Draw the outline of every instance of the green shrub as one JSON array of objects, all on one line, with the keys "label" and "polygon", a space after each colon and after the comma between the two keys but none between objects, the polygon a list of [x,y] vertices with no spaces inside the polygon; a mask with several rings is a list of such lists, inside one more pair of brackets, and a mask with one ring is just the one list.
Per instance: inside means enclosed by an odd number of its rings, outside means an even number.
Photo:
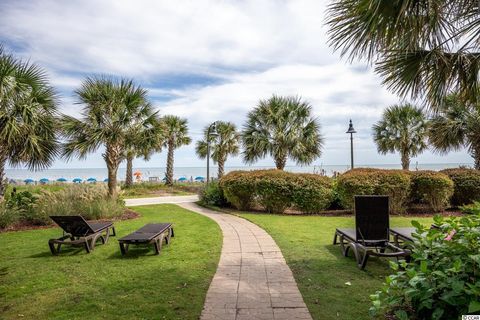
[{"label": "green shrub", "polygon": [[255,190],[254,191],[258,202],[267,212],[274,213],[282,213],[291,206],[293,201],[292,197],[293,185],[295,178],[293,174],[279,170],[259,170],[250,172],[250,176],[254,181]]},{"label": "green shrub", "polygon": [[449,201],[454,191],[454,185],[452,180],[446,175],[442,173],[433,171],[417,171],[410,173],[412,181],[412,201],[418,203],[424,203],[428,205],[430,210],[437,212],[443,211],[449,205]]},{"label": "green shrub", "polygon": [[293,206],[300,211],[307,213],[317,213],[330,207],[334,199],[333,181],[331,178],[314,174],[295,174],[295,182],[292,193]]},{"label": "green shrub", "polygon": [[346,208],[353,208],[354,195],[386,195],[390,196],[390,212],[398,214],[404,213],[409,199],[410,191],[410,177],[405,171],[399,170],[388,170],[364,168],[361,168],[348,171],[337,178],[337,191],[341,201],[342,206]]},{"label": "green shrub", "polygon": [[205,184],[201,190],[200,189],[199,196],[200,202],[206,205],[209,205],[221,207],[226,206],[228,202],[225,197],[222,189],[217,181],[213,181],[208,184]]},{"label": "green shrub", "polygon": [[56,192],[45,191],[40,194],[34,206],[33,214],[30,219],[33,223],[40,224],[51,224],[49,217],[51,215],[81,215],[88,220],[94,220],[117,217],[123,215],[125,208],[124,201],[118,198],[109,198],[106,185],[86,185],[80,184],[78,185],[73,185]]},{"label": "green shrub", "polygon": [[453,169],[447,169],[440,171],[448,176],[453,181],[454,185],[454,192],[451,201],[452,205],[456,206],[460,206],[470,204],[476,201],[480,201],[480,172],[479,170],[463,168],[457,168]]},{"label": "green shrub", "polygon": [[0,229],[4,229],[16,223],[20,218],[20,213],[14,208],[8,208],[6,204],[6,201],[4,201],[0,203]]},{"label": "green shrub", "polygon": [[424,228],[414,221],[418,234],[424,233],[415,240],[412,251],[412,259],[411,263],[401,262],[401,270],[398,264],[391,262],[392,267],[395,273],[388,277],[381,290],[371,296],[373,304],[370,310],[373,316],[382,316],[387,319],[415,319],[419,320],[434,319],[442,320],[459,319],[459,315],[476,314],[480,313],[480,278],[477,273],[480,262],[479,246],[480,240],[480,215],[474,215],[460,218],[456,217],[446,219],[435,217],[434,222],[441,228],[437,229]]},{"label": "green shrub", "polygon": [[249,171],[233,171],[222,177],[220,181],[220,185],[228,202],[238,209],[243,210],[248,210],[252,208],[254,204],[254,198],[255,194],[254,190],[255,184],[253,180]]},{"label": "green shrub", "polygon": [[7,210],[12,211],[8,214],[13,217],[15,214],[14,220],[18,221],[22,221],[31,224],[38,224],[35,218],[34,206],[39,196],[28,191],[20,191],[22,192],[11,193],[5,200],[5,205]]}]

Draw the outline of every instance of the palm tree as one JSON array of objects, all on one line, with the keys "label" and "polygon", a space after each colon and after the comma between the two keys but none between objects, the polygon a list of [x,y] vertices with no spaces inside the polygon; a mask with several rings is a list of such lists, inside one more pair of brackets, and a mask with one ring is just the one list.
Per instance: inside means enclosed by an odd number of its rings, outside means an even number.
[{"label": "palm tree", "polygon": [[474,159],[474,164],[476,169],[480,169],[480,110],[478,105],[468,104],[464,103],[457,95],[450,95],[445,99],[445,103],[438,106],[431,121],[429,140],[437,152],[444,153],[454,150],[459,150],[463,147],[467,148],[470,154]]},{"label": "palm tree", "polygon": [[13,165],[26,164],[29,169],[34,170],[47,168],[58,154],[58,142],[57,138],[58,120],[58,100],[53,88],[49,84],[46,74],[39,66],[18,59],[8,53],[0,45],[0,197],[3,197],[6,186],[4,180],[6,163]]},{"label": "palm tree", "polygon": [[125,158],[126,162],[126,170],[125,187],[129,187],[133,185],[133,160],[138,157],[143,157],[144,160],[148,161],[154,152],[160,152],[163,142],[164,128],[160,118],[157,118],[152,121],[151,125],[147,127],[140,127],[136,126],[132,127],[130,132],[127,135]]},{"label": "palm tree", "polygon": [[63,154],[68,160],[75,155],[83,160],[89,153],[94,152],[103,145],[105,149],[103,155],[108,171],[108,184],[109,196],[116,197],[117,173],[119,165],[124,158],[126,150],[129,146],[129,135],[137,128],[144,130],[154,130],[158,118],[147,98],[147,91],[134,84],[132,80],[118,79],[102,76],[104,77],[88,77],[79,89],[75,91],[79,103],[84,106],[82,115],[80,119],[65,115],[62,120],[63,133],[66,139]]},{"label": "palm tree", "polygon": [[163,116],[163,122],[165,129],[165,135],[164,146],[168,148],[167,155],[166,178],[166,185],[173,185],[173,176],[174,154],[174,150],[184,145],[187,145],[191,143],[191,139],[188,135],[188,131],[187,120],[176,116],[171,115]]},{"label": "palm tree", "polygon": [[373,126],[373,137],[379,153],[383,154],[399,152],[401,156],[402,169],[409,170],[410,158],[416,156],[422,152],[427,148],[426,142],[428,134],[428,123],[422,110],[410,104],[404,104],[402,105],[394,105],[386,109],[383,114],[382,119]]},{"label": "palm tree", "polygon": [[273,95],[269,100],[261,100],[258,104],[247,116],[247,121],[243,128],[242,135],[242,141],[244,149],[243,154],[245,163],[252,163],[269,155],[273,157],[277,169],[283,170],[286,164],[287,158],[290,157],[301,165],[308,165],[321,155],[321,149],[323,146],[323,139],[320,133],[320,125],[317,120],[311,116],[311,105],[307,102],[303,101],[298,97],[282,97]]},{"label": "palm tree", "polygon": [[413,97],[428,98],[433,105],[439,103],[449,92],[458,91],[465,100],[474,103],[478,102],[480,59],[478,59],[480,44],[478,40],[480,15],[478,0],[438,1],[421,0],[415,1],[396,1],[368,0],[359,1],[345,0],[334,0],[328,10],[328,19],[330,44],[344,56],[348,56],[349,60],[364,59],[376,66],[376,72],[380,74],[388,88],[403,96],[409,94]]},{"label": "palm tree", "polygon": [[220,179],[224,173],[224,166],[228,156],[231,155],[237,155],[239,151],[240,134],[237,132],[235,124],[229,122],[217,121],[215,124],[215,129],[210,133],[209,126],[204,129],[204,140],[197,141],[196,152],[201,159],[205,159],[207,156],[207,142],[209,139],[210,146],[212,153],[212,158],[214,162],[218,163],[218,178]]}]

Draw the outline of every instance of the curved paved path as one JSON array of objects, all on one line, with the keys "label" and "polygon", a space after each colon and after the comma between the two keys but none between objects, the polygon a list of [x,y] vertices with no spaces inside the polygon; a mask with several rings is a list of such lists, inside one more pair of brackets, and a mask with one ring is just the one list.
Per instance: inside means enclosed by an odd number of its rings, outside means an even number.
[{"label": "curved paved path", "polygon": [[179,206],[206,216],[217,222],[223,231],[223,244],[220,261],[215,275],[210,285],[201,317],[202,320],[218,320],[222,319],[235,320],[244,320],[260,319],[264,320],[277,319],[287,320],[302,319],[312,319],[299,291],[291,271],[285,261],[279,248],[268,233],[256,225],[242,218],[209,210],[192,203],[180,203]]}]

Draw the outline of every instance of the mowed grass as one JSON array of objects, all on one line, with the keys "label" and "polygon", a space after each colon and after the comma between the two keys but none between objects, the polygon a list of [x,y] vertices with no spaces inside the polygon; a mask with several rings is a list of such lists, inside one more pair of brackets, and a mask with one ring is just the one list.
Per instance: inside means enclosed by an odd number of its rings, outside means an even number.
[{"label": "mowed grass", "polygon": [[[344,258],[339,247],[332,244],[335,227],[354,227],[354,217],[293,216],[241,213],[240,216],[255,223],[266,230],[278,244],[292,271],[306,303],[314,319],[371,319],[368,313],[371,302],[368,296],[380,288],[385,278],[390,272],[388,262],[384,259],[370,258],[365,271],[359,270],[353,257]],[[432,222],[432,218],[391,217],[391,226],[402,226],[411,227],[410,221],[414,219],[427,225]]]},{"label": "mowed grass", "polygon": [[2,268],[7,268],[7,274],[0,277],[0,319],[198,319],[202,309],[206,293],[217,266],[221,250],[222,238],[221,232],[216,223],[207,218],[174,205],[159,205],[132,208],[143,216],[137,219],[115,223],[117,237],[121,237],[150,222],[173,222],[175,234],[170,245],[164,246],[161,254],[156,257],[152,248],[132,247],[127,256],[122,257],[115,237],[111,238],[107,245],[98,245],[90,255],[77,248],[67,249],[58,256],[51,256],[47,243],[48,239],[61,236],[61,231],[57,228],[0,234],[0,275]]}]

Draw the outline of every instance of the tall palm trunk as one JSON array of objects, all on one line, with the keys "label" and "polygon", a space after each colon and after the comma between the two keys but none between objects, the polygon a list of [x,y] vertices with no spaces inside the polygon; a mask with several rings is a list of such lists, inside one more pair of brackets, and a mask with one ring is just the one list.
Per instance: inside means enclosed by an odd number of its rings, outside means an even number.
[{"label": "tall palm trunk", "polygon": [[401,153],[401,157],[402,169],[405,170],[409,170],[410,161],[409,154],[408,152],[404,151]]},{"label": "tall palm trunk", "polygon": [[166,184],[171,186],[172,184],[173,186],[173,175],[174,155],[174,142],[171,138],[168,143],[167,165],[166,168]]},{"label": "tall palm trunk", "polygon": [[222,178],[224,174],[224,169],[225,159],[223,158],[219,158],[218,161],[218,179]]},{"label": "tall palm trunk", "polygon": [[125,186],[128,187],[132,186],[133,184],[133,154],[131,153],[127,153],[127,157],[126,159],[127,163],[126,167],[126,171]]},{"label": "tall palm trunk", "polygon": [[475,169],[480,170],[480,146],[478,147],[472,146],[471,153],[471,155],[474,159],[474,165]]},{"label": "tall palm trunk", "polygon": [[106,152],[104,156],[107,165],[108,175],[108,193],[111,198],[115,198],[117,195],[117,175],[118,169],[121,159],[120,147],[116,146],[107,145]]},{"label": "tall palm trunk", "polygon": [[285,164],[286,166],[287,156],[285,155],[279,155],[275,156],[275,164],[277,169],[280,170],[284,170]]},{"label": "tall palm trunk", "polygon": [[0,201],[2,201],[4,197],[6,188],[7,186],[5,179],[5,168],[7,157],[3,156],[0,156]]}]

